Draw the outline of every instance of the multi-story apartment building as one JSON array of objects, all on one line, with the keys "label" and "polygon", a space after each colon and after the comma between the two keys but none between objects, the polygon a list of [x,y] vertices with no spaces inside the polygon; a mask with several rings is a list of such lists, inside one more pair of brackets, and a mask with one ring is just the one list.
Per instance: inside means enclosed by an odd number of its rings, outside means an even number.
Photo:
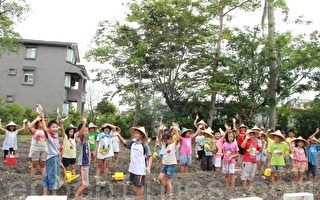
[{"label": "multi-story apartment building", "polygon": [[82,113],[84,109],[86,90],[85,90],[87,81],[89,78],[85,66],[76,64],[80,62],[77,43],[30,40],[23,40],[22,44],[18,52],[4,55],[0,59],[0,97],[6,102],[10,102],[25,106],[29,106],[34,108],[36,104],[41,104],[45,112],[50,113],[54,112],[59,107],[63,114],[67,114],[72,107]]}]

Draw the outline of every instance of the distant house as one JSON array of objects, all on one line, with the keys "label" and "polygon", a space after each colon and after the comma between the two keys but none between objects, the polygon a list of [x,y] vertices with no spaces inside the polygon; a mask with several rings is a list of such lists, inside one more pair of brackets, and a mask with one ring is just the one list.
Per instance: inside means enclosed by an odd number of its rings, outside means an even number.
[{"label": "distant house", "polygon": [[86,83],[89,78],[85,66],[76,64],[80,62],[77,43],[33,40],[24,40],[18,53],[12,53],[8,55],[3,55],[0,59],[0,97],[6,102],[12,102],[20,105],[33,107],[37,104],[41,104],[46,113],[52,113],[59,107],[63,114],[67,114],[72,107],[80,112],[84,110],[86,91]]}]

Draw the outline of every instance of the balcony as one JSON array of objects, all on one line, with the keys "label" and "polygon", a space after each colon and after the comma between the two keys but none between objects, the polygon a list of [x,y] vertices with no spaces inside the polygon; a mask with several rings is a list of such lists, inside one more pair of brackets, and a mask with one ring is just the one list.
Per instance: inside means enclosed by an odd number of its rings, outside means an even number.
[{"label": "balcony", "polygon": [[79,102],[84,103],[86,98],[85,99],[86,95],[86,92],[81,90],[78,90],[66,89],[67,93],[67,98],[66,100],[70,102]]}]

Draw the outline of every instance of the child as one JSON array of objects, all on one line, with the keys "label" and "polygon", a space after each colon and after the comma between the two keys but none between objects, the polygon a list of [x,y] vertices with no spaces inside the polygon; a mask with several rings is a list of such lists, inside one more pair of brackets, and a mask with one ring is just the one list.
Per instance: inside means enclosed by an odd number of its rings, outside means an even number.
[{"label": "child", "polygon": [[178,163],[180,160],[180,148],[181,146],[179,142],[180,139],[177,138],[180,138],[181,132],[180,127],[179,129],[179,124],[175,122],[173,122],[171,127],[170,128],[170,132],[172,136],[173,141],[178,144],[177,145],[176,158]]},{"label": "child", "polygon": [[[118,164],[119,160],[120,148],[119,143],[120,141],[118,137],[114,135],[113,135],[111,139],[112,139],[113,150],[114,152],[113,162],[116,164]],[[120,135],[121,131],[120,127],[116,126],[115,130],[116,130]]]},{"label": "child", "polygon": [[175,158],[175,153],[177,145],[177,142],[172,141],[172,135],[169,133],[164,133],[162,136],[162,143],[164,150],[163,163],[163,167],[162,167],[159,175],[159,179],[161,183],[164,187],[165,194],[168,195],[173,195],[172,180],[175,170],[177,163],[176,156]]},{"label": "child", "polygon": [[210,127],[204,130],[202,130],[202,126],[204,125],[199,125],[197,131],[201,131],[204,135],[204,150],[201,162],[201,170],[204,171],[212,171],[212,158],[213,154],[217,152],[217,148],[215,144],[212,139],[213,137],[212,130]]},{"label": "child", "polygon": [[198,122],[197,122],[199,118],[198,114],[197,113],[194,123],[194,127],[195,126],[197,130],[198,128],[199,127],[197,126],[202,125],[202,130],[203,130],[207,127],[209,126],[202,120],[201,120]]},{"label": "child", "polygon": [[197,160],[202,160],[202,156],[204,152],[203,146],[204,144],[204,137],[201,131],[200,131],[198,135],[196,136],[195,141],[195,150],[197,154],[196,153]]},{"label": "child", "polygon": [[51,193],[53,195],[57,195],[57,191],[60,186],[60,148],[58,132],[59,128],[57,123],[54,119],[48,123],[48,128],[43,120],[42,124],[43,123],[44,132],[47,139],[47,143],[48,151],[46,162],[46,168],[44,180],[44,195],[47,195]]},{"label": "child", "polygon": [[[63,145],[62,162],[65,169],[69,169],[72,173],[73,174],[75,174],[76,153],[76,140],[78,137],[78,133],[75,132],[75,128],[70,127],[70,126],[65,129],[67,130],[64,130],[64,128],[62,124],[61,125],[61,129],[63,140]],[[59,122],[62,123],[62,121]]]},{"label": "child", "polygon": [[213,140],[217,147],[217,154],[216,152],[213,156],[212,165],[213,163],[213,170],[216,171],[220,171],[221,165],[221,160],[223,155],[222,151],[222,147],[224,142],[224,135],[219,131],[221,130],[217,130],[214,132],[214,136]]},{"label": "child", "polygon": [[111,140],[113,132],[115,132],[115,126],[107,123],[105,123],[104,125],[103,123],[101,130],[103,131],[98,135],[97,139],[96,150],[96,154],[98,162],[96,174],[95,178],[100,181],[100,176],[102,168],[104,169],[104,176],[108,178],[109,172],[109,162],[112,158],[114,156],[112,140]]},{"label": "child", "polygon": [[96,142],[98,134],[97,130],[98,126],[95,125],[91,122],[90,121],[88,128],[89,126],[89,133],[86,137],[86,142],[87,140],[90,146],[91,156],[92,161],[96,160],[95,159],[95,155],[94,153],[96,149]]},{"label": "child", "polygon": [[308,140],[309,140],[309,144],[307,148],[305,149],[307,150],[308,164],[307,176],[309,177],[310,173],[312,174],[312,181],[314,181],[316,176],[318,165],[318,153],[320,150],[320,143],[316,138],[315,136],[320,132],[320,128],[317,128],[314,134],[311,135]]},{"label": "child", "polygon": [[303,175],[305,171],[308,167],[308,162],[306,152],[304,148],[308,146],[308,142],[304,139],[302,137],[298,137],[292,141],[295,145],[294,147],[291,147],[291,145],[289,145],[293,154],[292,163],[292,167],[293,167],[292,171],[294,172],[294,181],[298,184],[302,184],[303,179]]},{"label": "child", "polygon": [[285,138],[279,130],[277,131],[269,134],[270,139],[274,141],[273,142],[269,142],[268,145],[268,168],[271,168],[271,178],[272,186],[277,188],[277,190],[281,190],[278,186],[281,184],[283,167],[285,166],[285,162],[284,158],[285,152],[290,152],[289,144],[284,143],[281,141],[285,141]]},{"label": "child", "polygon": [[183,128],[182,130],[181,139],[180,137],[181,144],[180,161],[181,167],[180,169],[181,173],[185,173],[188,172],[188,167],[191,166],[192,162],[192,140],[197,136],[198,132],[194,133],[195,132],[191,129],[189,129]]},{"label": "child", "polygon": [[262,147],[261,148],[261,152],[260,150],[257,154],[258,167],[257,165],[258,170],[259,170],[263,171],[265,163],[266,163],[267,157],[267,144],[268,146],[267,139],[267,135],[264,133],[262,131],[260,137],[256,140],[258,144],[258,146]]},{"label": "child", "polygon": [[241,147],[242,142],[243,144],[244,137],[246,134],[246,132],[248,128],[249,127],[243,124],[242,123],[239,127],[239,131],[237,130],[236,129],[237,142],[239,150],[240,158],[240,162],[242,162],[242,157],[244,153],[244,151]]},{"label": "child", "polygon": [[260,148],[255,140],[256,132],[253,130],[248,130],[246,134],[245,138],[241,146],[244,150],[244,153],[242,167],[242,175],[241,179],[243,182],[243,187],[250,187],[254,178],[257,168],[257,152],[262,150],[261,149],[261,145]]},{"label": "child", "polygon": [[45,133],[43,129],[45,123],[46,123],[44,118],[41,116],[39,116],[29,124],[28,123],[28,127],[32,135],[32,137],[30,153],[32,161],[31,176],[35,175],[39,165],[40,165],[40,171],[42,176],[45,176],[45,164],[47,157],[47,155],[48,151],[46,139],[47,140]]},{"label": "child", "polygon": [[129,129],[135,140],[127,141],[117,132],[113,134],[118,137],[121,143],[125,145],[126,148],[130,149],[130,162],[129,166],[130,180],[135,197],[140,198],[143,196],[144,192],[145,179],[146,173],[150,173],[152,162],[152,158],[150,149],[147,143],[148,137],[145,131],[145,127],[133,127]]},{"label": "child", "polygon": [[24,130],[25,128],[25,123],[27,122],[26,118],[24,121],[23,119],[23,127],[20,129],[18,129],[18,125],[16,124],[12,121],[4,127],[6,129],[2,128],[1,119],[0,120],[0,130],[4,132],[5,134],[5,138],[3,144],[3,146],[4,162],[6,162],[6,156],[9,155],[15,155],[18,148],[17,141],[17,136],[19,132]]},{"label": "child", "polygon": [[229,188],[231,186],[233,189],[235,186],[235,168],[236,158],[239,154],[238,153],[239,149],[237,144],[234,142],[235,136],[236,135],[232,132],[228,131],[225,135],[225,142],[222,147],[223,157],[223,161],[222,172],[225,176],[225,183],[227,188]]},{"label": "child", "polygon": [[78,126],[79,131],[80,143],[80,147],[78,159],[77,164],[80,166],[82,183],[81,184],[77,190],[75,194],[75,198],[81,198],[83,194],[86,190],[89,185],[89,168],[91,160],[90,156],[90,154],[91,156],[89,143],[85,139],[89,131],[88,129],[87,122],[87,118],[85,113],[83,113],[82,118],[82,122],[83,123]]}]

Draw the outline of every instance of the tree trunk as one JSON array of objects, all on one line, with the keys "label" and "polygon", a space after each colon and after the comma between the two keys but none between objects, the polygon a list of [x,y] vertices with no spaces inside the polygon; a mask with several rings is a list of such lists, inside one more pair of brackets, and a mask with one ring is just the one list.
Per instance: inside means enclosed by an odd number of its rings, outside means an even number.
[{"label": "tree trunk", "polygon": [[[219,64],[221,48],[222,38],[223,32],[224,14],[224,7],[222,7],[220,11],[219,20],[219,30],[218,37],[216,45],[216,53],[214,59],[213,67],[212,72],[212,83],[214,83],[217,81],[217,77],[216,77]],[[215,114],[216,114],[216,100],[217,92],[215,91],[213,91],[211,95],[211,101],[208,119],[207,122],[207,123],[211,128],[213,123]]]},{"label": "tree trunk", "polygon": [[269,54],[270,52],[269,58],[270,62],[269,83],[269,91],[271,102],[271,110],[269,114],[269,128],[274,129],[275,129],[276,125],[276,113],[277,99],[276,95],[277,85],[277,65],[276,61],[275,40],[275,29],[274,8],[274,0],[268,0],[268,40]]}]

